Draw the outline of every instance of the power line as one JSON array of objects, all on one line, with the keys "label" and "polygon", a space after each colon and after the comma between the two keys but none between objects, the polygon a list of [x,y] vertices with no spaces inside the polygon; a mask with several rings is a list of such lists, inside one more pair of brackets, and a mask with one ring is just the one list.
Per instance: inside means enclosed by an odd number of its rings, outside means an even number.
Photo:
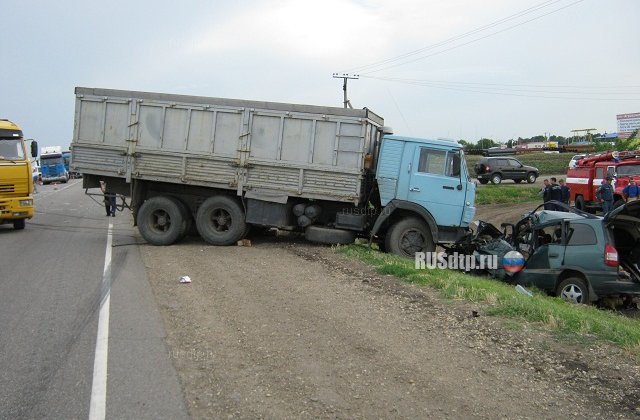
[{"label": "power line", "polygon": [[[439,47],[493,27],[500,24],[553,5],[563,0],[555,0],[550,2],[548,1],[505,18],[455,37],[453,37],[439,43],[399,56],[360,67],[356,69],[362,74],[369,74],[412,63],[468,45],[537,20],[577,4],[585,0],[578,0],[559,8],[519,23],[489,34],[436,52],[409,60],[405,59],[429,50]],[[361,69],[372,69],[367,72],[362,72]],[[390,64],[387,66],[383,65]]]},{"label": "power line", "polygon": [[[360,76],[364,78],[418,85],[463,88],[468,88],[481,89],[495,91],[545,93],[560,94],[577,94],[602,95],[639,95],[640,91],[632,91],[635,89],[640,89],[640,86],[632,85],[600,86],[555,85],[510,84],[483,83],[473,82],[440,81],[434,80],[407,79],[391,77],[373,76]],[[625,91],[588,91],[588,89],[625,89]],[[556,89],[576,89],[574,90],[558,90]],[[533,89],[522,89],[527,87]]]},{"label": "power line", "polygon": [[[527,94],[519,93],[506,92],[498,90],[485,90],[488,88],[476,88],[470,87],[468,88],[452,86],[447,86],[424,82],[404,80],[395,80],[391,78],[386,78],[370,77],[369,78],[407,84],[434,88],[464,92],[468,92],[492,95],[510,96],[534,98],[554,99],[577,100],[618,101],[638,101],[640,98],[622,98],[592,97],[555,96]],[[571,94],[579,94],[582,92],[571,92]],[[559,92],[551,92],[556,94]]]},{"label": "power line", "polygon": [[394,57],[355,68],[348,71],[362,71],[373,68],[409,57],[435,48],[457,40],[493,27],[513,19],[520,17],[538,10],[552,5],[563,0],[548,0],[544,2],[501,19],[459,35],[447,39],[438,43]]}]

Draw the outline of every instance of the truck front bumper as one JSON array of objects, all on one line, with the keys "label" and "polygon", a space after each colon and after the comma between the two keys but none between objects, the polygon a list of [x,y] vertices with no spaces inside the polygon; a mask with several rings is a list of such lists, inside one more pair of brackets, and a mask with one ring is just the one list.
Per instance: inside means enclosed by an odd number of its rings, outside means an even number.
[{"label": "truck front bumper", "polygon": [[34,214],[33,197],[16,197],[14,198],[0,198],[0,221],[19,219],[32,218]]}]

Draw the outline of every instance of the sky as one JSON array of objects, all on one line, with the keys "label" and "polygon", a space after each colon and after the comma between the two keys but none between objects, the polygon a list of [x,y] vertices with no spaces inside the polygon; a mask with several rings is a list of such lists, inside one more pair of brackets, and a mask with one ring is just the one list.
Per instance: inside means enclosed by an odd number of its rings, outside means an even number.
[{"label": "sky", "polygon": [[229,1],[205,0],[69,1],[3,0],[3,14],[0,116],[21,125],[26,138],[36,139],[41,146],[68,146],[73,136],[75,98],[74,87],[81,86],[342,107],[342,79],[332,78],[333,73],[360,75],[348,83],[348,97],[354,108],[368,108],[382,116],[395,133],[414,137],[463,139],[474,142],[484,137],[499,141],[543,135],[572,136],[571,130],[593,128],[602,133],[616,131],[616,114],[640,112],[640,1],[636,0],[337,0],[307,1],[281,0]]}]

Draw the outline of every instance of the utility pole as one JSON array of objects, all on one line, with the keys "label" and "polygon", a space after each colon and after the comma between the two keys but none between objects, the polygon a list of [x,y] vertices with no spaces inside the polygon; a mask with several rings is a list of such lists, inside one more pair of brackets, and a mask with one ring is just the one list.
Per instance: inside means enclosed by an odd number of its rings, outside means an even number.
[{"label": "utility pole", "polygon": [[344,103],[344,108],[353,108],[349,100],[348,101],[347,90],[347,83],[348,79],[359,79],[359,75],[343,73],[344,74],[334,73],[333,74],[333,78],[342,78],[344,82],[343,81],[344,100],[343,105]]}]

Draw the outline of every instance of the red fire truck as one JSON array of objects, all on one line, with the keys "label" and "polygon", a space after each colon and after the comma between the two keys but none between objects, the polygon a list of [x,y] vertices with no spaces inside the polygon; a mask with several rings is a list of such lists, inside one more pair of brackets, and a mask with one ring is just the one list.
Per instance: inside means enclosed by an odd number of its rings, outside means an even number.
[{"label": "red fire truck", "polygon": [[578,161],[575,167],[568,170],[566,182],[571,190],[570,200],[574,202],[576,208],[591,212],[601,209],[601,205],[596,197],[596,190],[608,176],[614,177],[614,208],[624,203],[622,191],[629,181],[629,177],[640,177],[640,150],[619,152],[613,151],[586,157]]}]

